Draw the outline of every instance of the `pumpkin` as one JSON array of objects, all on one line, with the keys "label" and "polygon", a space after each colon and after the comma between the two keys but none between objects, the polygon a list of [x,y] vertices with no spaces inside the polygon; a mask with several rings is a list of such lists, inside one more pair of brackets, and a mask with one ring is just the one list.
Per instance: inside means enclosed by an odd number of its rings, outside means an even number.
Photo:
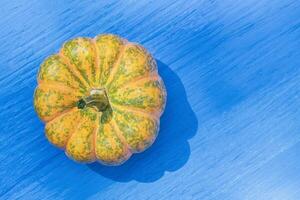
[{"label": "pumpkin", "polygon": [[164,84],[158,73],[156,62],[147,50],[139,44],[129,42],[116,35],[108,34],[102,34],[92,39],[80,37],[67,41],[58,53],[50,56],[41,64],[38,74],[38,84],[34,96],[34,107],[40,119],[45,122],[45,133],[48,140],[54,145],[65,150],[67,156],[76,161],[87,163],[98,161],[106,165],[119,165],[129,159],[132,154],[141,152],[148,148],[154,141],[159,129],[159,122],[166,103],[166,92]]}]

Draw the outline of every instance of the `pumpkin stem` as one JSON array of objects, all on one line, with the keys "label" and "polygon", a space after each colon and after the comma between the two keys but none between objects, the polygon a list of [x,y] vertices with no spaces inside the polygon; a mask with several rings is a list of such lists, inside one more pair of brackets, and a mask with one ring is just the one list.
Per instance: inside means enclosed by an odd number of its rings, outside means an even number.
[{"label": "pumpkin stem", "polygon": [[101,88],[103,89],[95,89],[91,90],[90,95],[81,99],[77,102],[77,107],[80,109],[82,109],[86,107],[94,107],[100,112],[102,112],[106,110],[109,106],[109,104],[108,97],[107,97],[105,89]]}]

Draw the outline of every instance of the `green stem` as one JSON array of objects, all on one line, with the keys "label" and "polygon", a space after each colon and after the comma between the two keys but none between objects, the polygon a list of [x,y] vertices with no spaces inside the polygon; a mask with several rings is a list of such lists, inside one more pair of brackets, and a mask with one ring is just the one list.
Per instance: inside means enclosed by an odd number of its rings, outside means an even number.
[{"label": "green stem", "polygon": [[109,103],[108,98],[106,94],[105,89],[93,89],[90,95],[81,99],[77,102],[77,107],[80,109],[82,109],[86,107],[95,107],[99,112],[103,112],[104,111],[109,107]]}]

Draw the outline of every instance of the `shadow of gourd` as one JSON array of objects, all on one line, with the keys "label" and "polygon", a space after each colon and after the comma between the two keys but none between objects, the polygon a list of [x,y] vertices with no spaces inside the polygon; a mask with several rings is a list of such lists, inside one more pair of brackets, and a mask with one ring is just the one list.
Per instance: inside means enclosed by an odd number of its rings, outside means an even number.
[{"label": "shadow of gourd", "polygon": [[127,162],[120,166],[111,167],[102,165],[98,163],[88,164],[87,166],[92,170],[103,176],[111,179],[115,181],[124,182],[135,180],[141,182],[152,182],[162,177],[165,171],[175,171],[182,167],[188,160],[190,153],[188,139],[194,136],[197,130],[198,125],[198,121],[187,100],[184,87],[179,78],[169,67],[157,59],[157,61],[159,72],[165,84],[167,91],[167,102],[164,114],[161,118],[160,131],[154,144],[150,148],[143,152],[138,154],[134,154]]}]

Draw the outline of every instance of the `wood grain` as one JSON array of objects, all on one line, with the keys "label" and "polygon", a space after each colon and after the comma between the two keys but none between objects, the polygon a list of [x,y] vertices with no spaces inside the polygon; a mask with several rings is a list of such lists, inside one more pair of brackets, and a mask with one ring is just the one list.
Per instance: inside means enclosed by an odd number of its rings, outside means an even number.
[{"label": "wood grain", "polygon": [[[254,200],[298,200],[300,196],[300,122],[300,0],[238,0],[144,1],[82,1],[2,0],[0,8],[0,120],[0,199],[137,199]],[[158,68],[168,90],[168,100],[165,112],[162,118],[159,136],[153,146],[143,153],[135,155],[124,165],[117,167],[105,167],[99,164],[84,165],[75,163],[67,158],[64,153],[49,144],[44,135],[44,125],[38,119],[33,108],[33,92],[37,84],[36,79],[39,66],[46,57],[58,51],[64,41],[80,36],[92,37],[102,33],[111,33],[118,34],[130,41],[141,43],[153,54],[158,63]]]}]

